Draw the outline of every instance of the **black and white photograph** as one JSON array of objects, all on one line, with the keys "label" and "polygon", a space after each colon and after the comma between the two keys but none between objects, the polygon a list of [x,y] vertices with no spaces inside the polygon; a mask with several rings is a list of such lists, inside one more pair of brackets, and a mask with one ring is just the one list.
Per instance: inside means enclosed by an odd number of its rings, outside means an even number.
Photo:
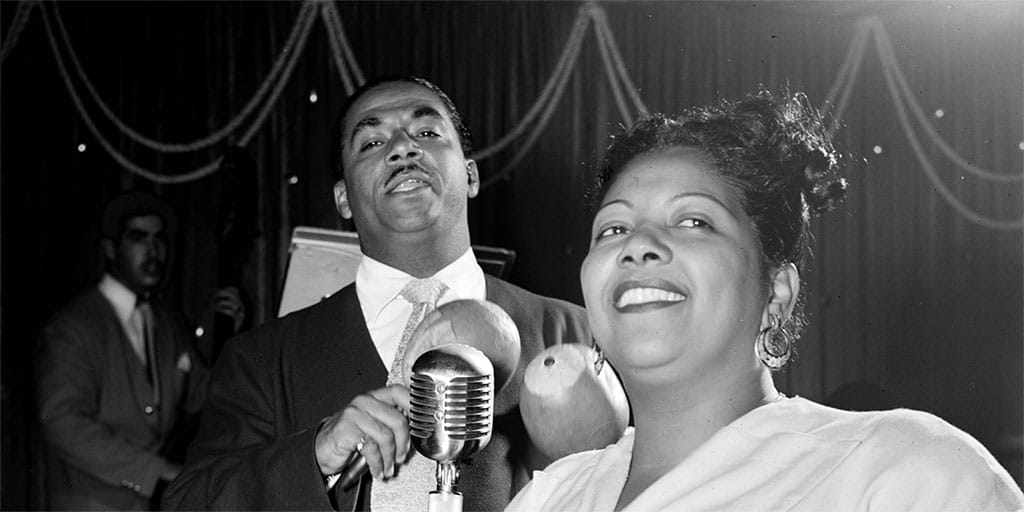
[{"label": "black and white photograph", "polygon": [[1009,0],[576,0],[164,0],[1,0],[0,10],[0,510],[306,510],[571,512],[905,510],[1024,511],[1024,2]]}]

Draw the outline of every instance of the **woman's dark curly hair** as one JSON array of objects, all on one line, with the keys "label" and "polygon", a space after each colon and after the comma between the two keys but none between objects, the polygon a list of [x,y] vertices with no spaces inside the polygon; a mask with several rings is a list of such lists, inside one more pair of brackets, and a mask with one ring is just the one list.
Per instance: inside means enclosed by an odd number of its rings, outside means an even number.
[{"label": "woman's dark curly hair", "polygon": [[[810,254],[810,219],[812,215],[831,210],[845,194],[846,182],[837,173],[841,158],[833,147],[821,116],[802,93],[777,95],[763,89],[736,102],[723,101],[719,105],[693,108],[673,117],[657,114],[639,121],[622,135],[612,138],[598,173],[591,197],[593,207],[597,206],[621,170],[638,156],[675,147],[692,147],[700,150],[708,163],[736,192],[747,214],[751,218],[761,252],[762,274],[767,283],[769,269],[791,262],[802,272]],[[796,334],[803,323],[800,304],[787,329]]]}]

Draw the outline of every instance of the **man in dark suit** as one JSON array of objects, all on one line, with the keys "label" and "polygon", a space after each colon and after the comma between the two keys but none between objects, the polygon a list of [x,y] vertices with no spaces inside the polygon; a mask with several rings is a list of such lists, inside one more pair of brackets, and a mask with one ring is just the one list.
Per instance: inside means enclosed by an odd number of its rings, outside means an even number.
[{"label": "man in dark suit", "polygon": [[[409,392],[403,385],[389,385],[389,369],[400,356],[403,327],[414,306],[404,296],[410,282],[441,282],[438,304],[457,299],[487,299],[506,309],[520,331],[522,359],[511,381],[496,395],[494,432],[488,446],[463,464],[460,484],[466,510],[500,510],[530,477],[530,471],[546,463],[528,438],[517,405],[525,365],[547,345],[590,340],[582,309],[569,303],[539,296],[484,274],[476,262],[470,244],[466,203],[479,192],[479,176],[475,162],[465,156],[470,150],[468,133],[450,99],[432,83],[416,78],[381,78],[363,85],[344,104],[332,140],[341,177],[333,190],[340,215],[355,220],[363,256],[354,283],[319,303],[229,341],[215,371],[198,436],[180,477],[171,485],[164,505],[178,509],[329,509],[418,510],[426,507],[426,488],[433,488],[434,475],[414,472],[407,423]],[[359,451],[368,461],[370,472],[348,490],[334,482],[352,452]]]},{"label": "man in dark suit", "polygon": [[207,373],[193,350],[193,339],[177,310],[151,294],[163,282],[176,217],[168,204],[144,192],[132,192],[115,197],[103,211],[101,247],[107,271],[98,285],[85,291],[64,308],[43,329],[36,365],[39,414],[47,450],[47,507],[56,509],[139,510],[149,509],[159,489],[178,474],[184,454],[185,421],[201,404]]}]

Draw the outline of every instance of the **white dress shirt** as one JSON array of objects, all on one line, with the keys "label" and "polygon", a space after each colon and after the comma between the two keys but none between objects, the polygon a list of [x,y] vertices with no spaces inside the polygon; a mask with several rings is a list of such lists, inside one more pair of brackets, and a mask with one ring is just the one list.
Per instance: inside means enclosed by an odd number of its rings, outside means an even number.
[{"label": "white dress shirt", "polygon": [[[385,368],[390,368],[397,352],[405,325],[413,310],[413,305],[399,295],[402,289],[416,277],[364,255],[357,269],[355,281],[357,295],[368,331]],[[483,272],[470,248],[462,256],[429,277],[443,282],[448,288],[437,301],[438,306],[460,299],[475,299],[484,300],[486,296],[486,284]],[[389,481],[375,481],[374,486],[392,486],[404,492],[425,483],[415,481],[417,475],[406,472]],[[390,503],[391,498],[383,497],[376,493],[386,491],[375,487],[370,501],[376,509],[402,508],[400,504]],[[332,488],[340,475],[330,475],[326,482],[328,490]],[[420,458],[419,465],[424,465],[423,456],[412,452],[411,457]],[[432,485],[428,485],[423,489],[432,490]]]},{"label": "white dress shirt", "polygon": [[135,353],[144,365],[147,360],[145,341],[140,315],[132,315],[135,309],[138,296],[123,284],[108,273],[103,276],[98,286],[99,291],[112,305],[116,315],[120,322]]},{"label": "white dress shirt", "polygon": [[[399,295],[406,284],[416,278],[409,274],[368,257],[364,254],[356,272],[356,292],[369,333],[385,368],[390,368],[396,353],[405,324],[414,306]],[[439,299],[438,306],[460,299],[486,299],[486,287],[484,273],[470,248],[460,257],[430,277],[444,283],[449,289]]]}]

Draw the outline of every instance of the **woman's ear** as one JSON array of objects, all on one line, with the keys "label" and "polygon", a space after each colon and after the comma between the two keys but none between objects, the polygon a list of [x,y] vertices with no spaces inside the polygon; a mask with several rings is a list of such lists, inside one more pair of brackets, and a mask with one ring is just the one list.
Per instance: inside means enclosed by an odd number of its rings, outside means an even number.
[{"label": "woman's ear", "polygon": [[800,288],[800,279],[799,272],[793,263],[786,263],[775,269],[770,285],[770,296],[762,316],[762,330],[770,325],[770,315],[778,315],[784,322],[791,315],[798,299]]}]

